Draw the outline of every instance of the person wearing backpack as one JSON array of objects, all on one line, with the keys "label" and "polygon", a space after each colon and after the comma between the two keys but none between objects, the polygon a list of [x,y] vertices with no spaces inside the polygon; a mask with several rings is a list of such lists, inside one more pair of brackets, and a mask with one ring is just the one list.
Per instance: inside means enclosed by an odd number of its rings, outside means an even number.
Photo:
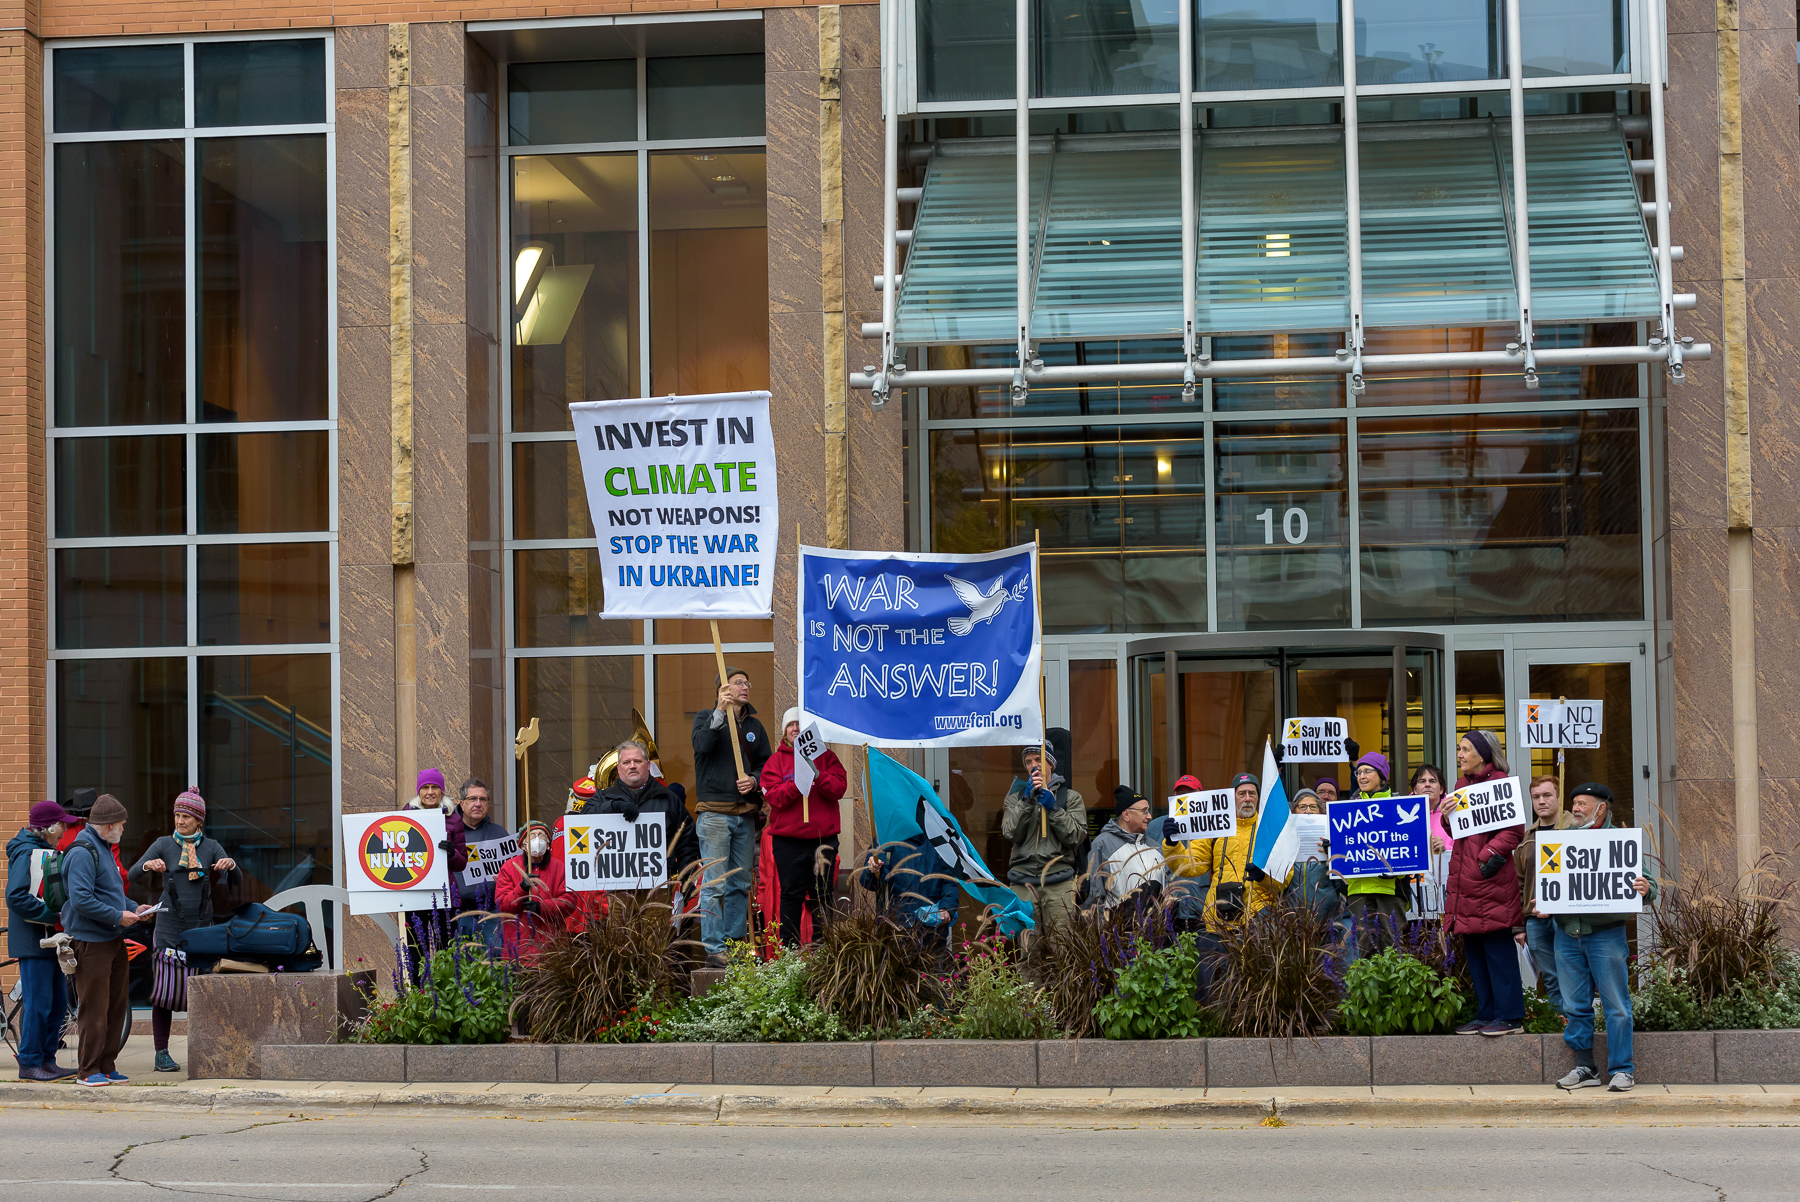
[{"label": "person wearing backpack", "polygon": [[75,983],[79,1006],[78,1016],[79,1066],[76,1083],[98,1088],[129,1080],[116,1067],[128,1013],[128,959],[124,931],[141,922],[148,907],[132,908],[110,853],[122,838],[128,815],[121,801],[109,794],[100,797],[89,812],[87,826],[64,854],[63,873],[68,895],[62,910],[62,923],[77,956]]},{"label": "person wearing backpack", "polygon": [[77,1072],[56,1063],[56,1054],[68,1005],[67,986],[53,950],[41,947],[39,941],[53,932],[65,894],[61,874],[61,856],[54,850],[66,825],[78,821],[52,800],[32,805],[27,824],[7,844],[8,953],[18,961],[21,988],[20,1035],[17,1057],[20,1081],[46,1082],[64,1080]]},{"label": "person wearing backpack", "polygon": [[213,872],[231,873],[235,882],[237,865],[221,845],[201,832],[206,816],[206,803],[195,787],[188,788],[172,803],[175,834],[158,837],[128,872],[128,880],[146,872],[163,873],[161,897],[162,910],[155,915],[154,938],[155,978],[152,1000],[152,1027],[156,1072],[179,1072],[180,1066],[168,1052],[174,1010],[186,1010],[186,955],[180,950],[182,937],[188,930],[213,924]]}]

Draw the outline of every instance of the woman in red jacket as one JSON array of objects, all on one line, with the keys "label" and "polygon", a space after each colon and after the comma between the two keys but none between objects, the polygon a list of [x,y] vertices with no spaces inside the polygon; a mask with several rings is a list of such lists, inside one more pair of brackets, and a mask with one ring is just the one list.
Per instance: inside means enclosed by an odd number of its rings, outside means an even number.
[{"label": "woman in red jacket", "polygon": [[[1523,1031],[1524,1001],[1514,934],[1524,928],[1519,882],[1511,855],[1522,839],[1523,828],[1515,826],[1462,838],[1453,842],[1447,874],[1445,921],[1447,932],[1461,935],[1478,1006],[1476,1018],[1458,1028],[1458,1033],[1497,1036]],[[1452,791],[1510,775],[1495,735],[1473,729],[1458,742],[1457,761],[1461,774]],[[1446,812],[1453,803],[1449,794],[1440,801],[1440,812]]]},{"label": "woman in red jacket", "polygon": [[780,890],[779,910],[781,939],[788,945],[799,945],[803,909],[809,914],[815,938],[822,925],[823,908],[836,877],[840,828],[839,802],[848,787],[845,769],[830,748],[823,749],[813,762],[814,780],[805,800],[795,782],[796,757],[793,743],[800,730],[800,710],[791,707],[783,716],[783,738],[763,766],[759,782],[770,813],[766,836]]},{"label": "woman in red jacket", "polygon": [[[534,951],[550,933],[564,926],[575,911],[577,898],[566,889],[562,856],[553,853],[550,828],[540,821],[529,822],[523,833],[521,855],[504,863],[496,880],[495,899],[498,909],[512,917],[504,921],[503,946],[508,960]],[[522,865],[529,855],[533,874],[527,879]]]}]

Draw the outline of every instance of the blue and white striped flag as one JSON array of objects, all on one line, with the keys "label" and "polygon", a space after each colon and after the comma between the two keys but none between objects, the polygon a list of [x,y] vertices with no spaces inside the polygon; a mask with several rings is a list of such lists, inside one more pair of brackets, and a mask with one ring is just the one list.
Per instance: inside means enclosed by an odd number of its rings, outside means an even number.
[{"label": "blue and white striped flag", "polygon": [[1284,882],[1298,855],[1298,840],[1288,800],[1270,742],[1266,740],[1262,779],[1262,792],[1251,862],[1276,882]]}]

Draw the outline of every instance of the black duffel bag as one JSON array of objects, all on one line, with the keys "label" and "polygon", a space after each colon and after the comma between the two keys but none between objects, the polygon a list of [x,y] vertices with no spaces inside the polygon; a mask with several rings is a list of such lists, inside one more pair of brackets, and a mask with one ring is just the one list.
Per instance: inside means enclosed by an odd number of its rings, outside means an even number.
[{"label": "black duffel bag", "polygon": [[180,946],[193,957],[229,957],[281,962],[299,959],[312,947],[312,931],[304,915],[272,910],[260,902],[248,902],[238,907],[230,918],[218,924],[191,929],[181,937]]}]

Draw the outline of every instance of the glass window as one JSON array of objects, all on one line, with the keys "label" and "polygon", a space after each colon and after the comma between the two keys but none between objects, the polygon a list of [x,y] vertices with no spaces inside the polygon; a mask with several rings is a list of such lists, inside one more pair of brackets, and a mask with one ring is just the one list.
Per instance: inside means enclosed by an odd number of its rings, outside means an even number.
[{"label": "glass window", "polygon": [[769,379],[768,245],[766,207],[766,155],[761,150],[658,154],[650,159],[649,210],[651,217],[651,395],[680,395],[768,388]]},{"label": "glass window", "polygon": [[521,551],[514,554],[516,645],[538,647],[572,646],[577,647],[633,644],[643,642],[642,622],[602,618],[603,584],[597,549],[591,545],[564,549]]},{"label": "glass window", "polygon": [[1014,0],[916,0],[915,15],[919,31],[918,100],[929,102],[971,101],[1015,98],[1015,42],[1016,8]]},{"label": "glass window", "polygon": [[1196,87],[1203,91],[1235,91],[1278,88],[1329,87],[1342,85],[1342,69],[1339,51],[1338,8],[1334,0],[1263,0],[1254,4],[1239,0],[1198,0],[1199,14],[1195,26]]},{"label": "glass window", "polygon": [[[1213,381],[1213,406],[1217,411],[1234,411],[1337,408],[1344,406],[1345,378],[1340,376],[1300,375],[1277,375],[1264,377],[1223,377]],[[1215,336],[1211,342],[1213,358],[1217,361],[1237,359],[1281,359],[1331,356],[1343,345],[1343,335],[1336,333],[1276,333],[1264,335]]]},{"label": "glass window", "polygon": [[1638,421],[1634,409],[1545,414],[1461,415],[1432,418],[1363,418],[1359,424],[1363,617],[1368,625],[1440,622],[1637,620],[1643,617]]},{"label": "glass window", "polygon": [[324,430],[295,430],[239,434],[205,434],[198,437],[198,465],[201,481],[199,532],[205,534],[223,534],[322,531],[329,529],[329,432]]},{"label": "glass window", "polygon": [[[747,137],[762,136],[765,131],[764,55],[740,54],[648,59],[646,71],[648,138],[655,140]],[[591,135],[584,140],[599,140]]]},{"label": "glass window", "polygon": [[547,145],[636,140],[637,133],[637,59],[515,64],[508,68],[508,120],[511,145]]},{"label": "glass window", "polygon": [[[1462,650],[1455,653],[1455,739],[1472,729],[1486,730],[1504,741],[1507,724],[1502,650]],[[1446,787],[1458,777],[1453,751],[1443,766],[1448,774]]]},{"label": "glass window", "polygon": [[1502,61],[1504,6],[1481,0],[1361,0],[1356,5],[1357,81],[1360,86],[1421,83],[1505,77]]},{"label": "glass window", "polygon": [[66,547],[56,551],[57,648],[63,650],[115,647],[186,646],[186,551],[182,546]]},{"label": "glass window", "polygon": [[186,411],[186,334],[185,207],[181,141],[62,143],[54,147],[53,253],[54,307],[53,375],[55,423],[62,427],[182,422]]},{"label": "glass window", "polygon": [[[199,784],[208,804],[206,833],[223,844],[244,873],[246,899],[263,898],[302,885],[332,882],[334,833],[332,797],[332,696],[329,655],[286,656],[204,656],[198,659],[201,721]],[[156,830],[167,833],[172,820],[162,812]]]},{"label": "glass window", "polygon": [[[1638,366],[1630,364],[1588,366],[1541,366],[1539,372],[1540,387],[1535,392],[1525,388],[1522,371],[1473,370],[1394,373],[1368,376],[1368,391],[1357,399],[1358,408],[1432,404],[1527,403],[1545,405],[1586,400],[1635,398],[1641,394]],[[1459,353],[1502,350],[1517,339],[1516,327],[1478,327],[1442,329],[1369,331],[1365,344],[1365,354]],[[1538,349],[1636,345],[1638,335],[1634,324],[1616,323],[1594,326],[1536,326],[1535,341]]]},{"label": "glass window", "polygon": [[307,39],[196,43],[194,50],[195,96],[195,124],[200,127],[221,126],[253,126],[316,123],[327,121],[325,96],[324,39]]},{"label": "glass window", "polygon": [[197,195],[199,210],[200,389],[203,421],[273,421],[326,418],[329,398],[328,342],[331,320],[328,304],[329,249],[325,136],[321,134],[197,140]]},{"label": "glass window", "polygon": [[515,442],[512,447],[514,496],[512,537],[519,540],[550,539],[594,539],[594,532],[575,442],[534,442]]},{"label": "glass window", "polygon": [[54,129],[58,133],[151,129],[179,129],[185,125],[183,101],[183,47],[177,44],[55,49],[53,53]]},{"label": "glass window", "polygon": [[185,534],[185,467],[182,438],[178,435],[128,438],[68,438],[54,442],[56,487],[55,537],[63,538],[124,537]]},{"label": "glass window", "polygon": [[1043,549],[1043,619],[1046,633],[1179,630],[1205,626],[1204,436],[1199,426],[1137,426],[931,432],[934,473],[934,550],[975,554],[1040,539]]},{"label": "glass window", "polygon": [[1625,0],[1520,0],[1520,25],[1524,77],[1565,77],[1627,73],[1630,69],[1629,22]]},{"label": "glass window", "polygon": [[512,159],[513,322],[513,429],[518,430],[570,430],[568,405],[574,401],[620,399],[639,395],[637,171],[636,155],[584,155],[519,156]]},{"label": "glass window", "polygon": [[[703,644],[711,642],[711,619],[658,619],[655,626],[655,642],[660,645]],[[742,643],[769,642],[772,637],[772,621],[759,619],[724,619],[718,621],[721,642]]]},{"label": "glass window", "polygon": [[[90,788],[119,797],[131,813],[126,838],[139,852],[153,840],[154,816],[190,784],[187,754],[187,660],[177,657],[55,660],[56,726],[53,796],[66,799],[77,789]],[[121,853],[137,854],[124,846]]]},{"label": "glass window", "polygon": [[329,544],[323,543],[201,545],[198,549],[198,584],[199,644],[204,645],[240,645],[329,642],[331,634],[329,573],[330,565]]},{"label": "glass window", "polygon": [[[605,752],[635,734],[631,710],[644,710],[643,659],[633,656],[517,659],[517,711],[523,724],[536,716],[541,733],[524,766],[514,767],[530,801],[530,817],[549,822],[565,811],[573,782],[583,777]],[[668,726],[668,747],[658,740],[666,773],[668,752],[688,746],[687,731],[677,722]],[[522,803],[517,818],[521,825],[526,817]]]},{"label": "glass window", "polygon": [[[1596,749],[1566,749],[1563,776],[1569,788],[1591,781],[1605,782],[1615,793],[1609,816],[1617,826],[1634,826],[1633,805],[1639,778],[1634,752],[1633,697],[1630,662],[1567,664],[1530,663],[1527,668],[1530,699],[1599,699],[1604,705],[1603,717],[1608,736]],[[1528,781],[1535,775],[1557,775],[1557,750],[1539,748],[1523,751],[1521,758],[1529,757],[1529,763],[1513,763],[1513,773]],[[1565,794],[1563,804],[1566,809],[1570,798]],[[1654,824],[1656,815],[1645,815]]]},{"label": "glass window", "polygon": [[1346,435],[1343,421],[1228,423],[1217,426],[1215,451],[1217,599],[1220,631],[1345,626],[1350,618]]},{"label": "glass window", "polygon": [[1132,4],[1096,3],[1092,0],[1037,0],[1040,96],[1120,95],[1176,92],[1180,88],[1178,0],[1134,0]]},{"label": "glass window", "polygon": [[[1116,661],[1110,660],[1071,660],[1068,665],[1068,695],[1071,748],[1070,780],[1086,801],[1091,817],[1104,813],[1106,804],[1123,778],[1118,757],[1119,722],[1117,684],[1118,670]],[[1153,802],[1153,811],[1164,808]]]},{"label": "glass window", "polygon": [[[712,711],[717,699],[717,657],[710,653],[691,655],[659,655],[656,660],[656,731],[660,763],[666,780],[687,785],[691,801],[696,799],[692,731],[697,714]],[[776,695],[772,652],[742,653],[726,652],[727,669],[743,669],[750,681],[749,704],[772,738],[778,740],[780,716],[795,699]]]}]

